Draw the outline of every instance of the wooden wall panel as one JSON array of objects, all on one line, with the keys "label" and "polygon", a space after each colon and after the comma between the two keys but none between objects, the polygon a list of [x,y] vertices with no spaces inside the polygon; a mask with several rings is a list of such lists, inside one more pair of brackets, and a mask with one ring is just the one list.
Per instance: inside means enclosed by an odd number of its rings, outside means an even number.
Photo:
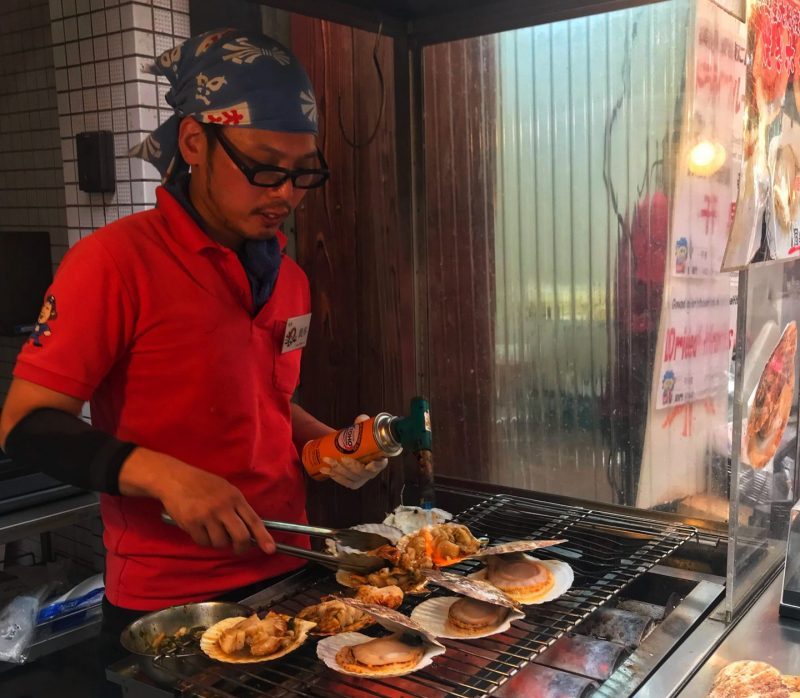
[{"label": "wooden wall panel", "polygon": [[[378,54],[385,80],[386,102],[375,138],[366,146],[352,148],[344,136],[357,143],[365,142],[378,118],[381,98],[379,81],[371,58],[376,35],[295,15],[292,19],[292,48],[308,69],[315,88],[320,114],[320,143],[333,174],[326,187],[310,192],[296,214],[298,260],[311,280],[313,314],[310,341],[304,355],[300,403],[314,415],[333,426],[349,425],[358,413],[405,412],[413,379],[413,284],[411,231],[399,229],[395,157],[393,56],[391,39],[381,38]],[[313,521],[338,525],[379,519],[399,502],[403,476],[403,465],[397,458],[380,477],[355,493],[330,483],[309,485],[309,515]]]},{"label": "wooden wall panel", "polygon": [[426,224],[429,318],[429,377],[433,416],[436,470],[441,474],[487,481],[492,454],[492,437],[494,421],[494,379],[495,251],[494,247],[496,95],[495,37],[490,36],[427,47],[424,56],[424,81],[426,164]]}]

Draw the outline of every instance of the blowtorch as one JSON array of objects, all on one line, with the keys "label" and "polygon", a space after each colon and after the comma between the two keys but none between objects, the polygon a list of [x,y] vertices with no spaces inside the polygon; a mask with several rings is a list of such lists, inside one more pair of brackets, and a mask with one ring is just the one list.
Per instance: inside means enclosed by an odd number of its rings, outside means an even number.
[{"label": "blowtorch", "polygon": [[398,417],[384,412],[364,421],[306,443],[302,451],[302,461],[308,473],[315,479],[320,480],[326,477],[319,471],[326,457],[336,459],[345,456],[367,463],[380,458],[399,455],[404,449],[413,452],[419,465],[418,473],[421,507],[430,510],[434,505],[434,481],[432,447],[432,434],[429,402],[426,398],[418,396],[411,399],[408,417]]}]

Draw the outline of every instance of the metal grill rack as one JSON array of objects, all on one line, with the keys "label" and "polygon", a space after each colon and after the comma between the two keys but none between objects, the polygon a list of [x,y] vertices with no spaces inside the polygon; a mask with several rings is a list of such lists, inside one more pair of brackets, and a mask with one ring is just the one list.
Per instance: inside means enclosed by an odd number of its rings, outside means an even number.
[{"label": "metal grill rack", "polygon": [[[624,589],[630,583],[697,534],[693,527],[501,494],[486,499],[460,514],[456,520],[469,526],[476,536],[488,536],[493,543],[529,538],[566,538],[569,542],[562,547],[537,551],[537,557],[566,560],[575,570],[575,586],[557,601],[527,608],[526,618],[513,624],[507,633],[477,640],[444,640],[448,652],[437,658],[429,668],[404,677],[379,680],[343,676],[325,668],[317,658],[313,641],[277,662],[247,668],[215,664],[178,683],[178,696],[218,698],[295,697],[398,698],[411,695],[420,698],[441,698],[446,696],[470,698],[491,694],[516,671]],[[294,615],[303,607],[318,602],[321,596],[342,590],[329,575],[313,574],[294,588],[290,594],[277,598],[270,608]],[[463,573],[474,571],[481,564],[468,560],[449,569]],[[400,610],[407,614],[425,597],[407,597]],[[373,628],[367,634],[381,634]],[[449,592],[433,590],[432,595]]]}]

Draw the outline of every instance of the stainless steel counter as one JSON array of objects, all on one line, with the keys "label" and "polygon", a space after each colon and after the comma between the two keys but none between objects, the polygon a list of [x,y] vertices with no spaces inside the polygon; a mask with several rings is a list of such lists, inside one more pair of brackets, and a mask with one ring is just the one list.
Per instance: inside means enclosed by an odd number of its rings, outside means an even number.
[{"label": "stainless steel counter", "polygon": [[[766,661],[785,674],[800,674],[800,621],[781,618],[778,614],[782,578],[780,574],[723,640],[708,659],[679,694],[679,698],[699,698],[707,695],[718,671],[730,662],[746,659]],[[722,626],[721,621],[707,620],[704,624]]]}]

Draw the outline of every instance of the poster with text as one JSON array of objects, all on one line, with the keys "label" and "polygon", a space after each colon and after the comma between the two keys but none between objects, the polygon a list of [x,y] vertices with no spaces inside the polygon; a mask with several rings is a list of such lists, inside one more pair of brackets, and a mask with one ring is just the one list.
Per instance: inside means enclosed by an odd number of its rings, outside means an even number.
[{"label": "poster with text", "polygon": [[745,73],[744,60],[745,33],[743,24],[709,0],[699,0],[696,10],[693,47],[689,55],[683,125],[670,230],[671,255],[667,260],[671,271],[665,278],[664,298],[653,382],[656,409],[672,408],[714,395],[726,388],[733,337],[731,306],[733,293],[730,275],[720,272],[736,193],[744,106],[742,91]]},{"label": "poster with text", "polygon": [[719,274],[721,268],[736,199],[742,151],[742,135],[744,110],[745,56],[746,35],[743,24],[708,0],[703,0],[697,4],[693,46],[688,68],[684,121],[679,162],[676,175],[672,224],[671,265],[671,275],[688,278],[705,278]]},{"label": "poster with text", "polygon": [[723,270],[739,269],[750,263],[765,241],[763,259],[785,259],[800,256],[800,0],[747,0],[747,66],[744,97],[745,101],[741,166],[735,212],[723,262]]}]

